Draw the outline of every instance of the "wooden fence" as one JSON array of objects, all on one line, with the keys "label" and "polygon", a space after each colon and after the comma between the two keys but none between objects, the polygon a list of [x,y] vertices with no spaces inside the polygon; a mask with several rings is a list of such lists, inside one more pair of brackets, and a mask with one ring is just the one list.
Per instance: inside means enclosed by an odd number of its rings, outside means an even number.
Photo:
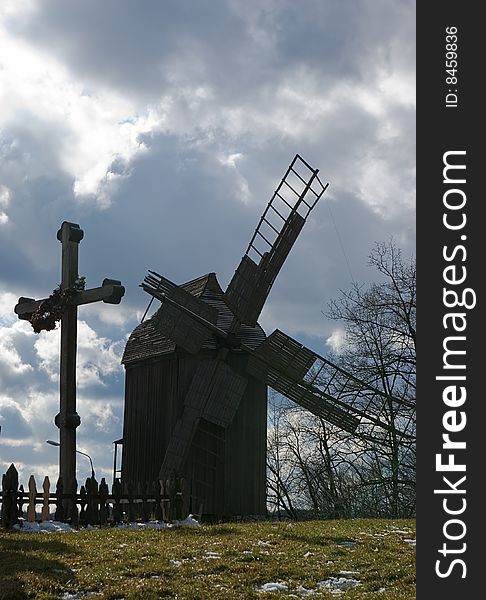
[{"label": "wooden fence", "polygon": [[[95,478],[88,478],[79,490],[75,479],[67,491],[59,478],[54,493],[50,491],[51,486],[48,476],[43,479],[42,491],[38,491],[34,477],[30,476],[27,492],[18,482],[18,473],[13,463],[2,477],[2,490],[0,495],[1,521],[2,527],[9,528],[18,523],[21,518],[31,522],[39,520],[49,520],[53,511],[55,520],[68,523],[74,527],[93,525],[101,526],[129,522],[156,520],[168,522],[186,517],[188,513],[187,498],[184,480],[174,476],[165,482],[157,481],[149,484],[134,486],[129,484],[124,486],[117,480],[112,486],[111,493],[104,477],[99,484]],[[55,511],[50,508],[55,506]]]}]

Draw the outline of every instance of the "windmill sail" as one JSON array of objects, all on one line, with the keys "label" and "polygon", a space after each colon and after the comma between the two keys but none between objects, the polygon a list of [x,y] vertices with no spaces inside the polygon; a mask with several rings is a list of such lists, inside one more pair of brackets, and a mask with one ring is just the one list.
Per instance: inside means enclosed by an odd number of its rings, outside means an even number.
[{"label": "windmill sail", "polygon": [[318,170],[314,170],[300,156],[296,155],[272,197],[263,214],[246,251],[225,293],[226,302],[241,323],[255,325],[274,281],[300,232],[309,214],[328,186],[321,183],[318,176]]},{"label": "windmill sail", "polygon": [[392,397],[370,384],[359,379],[310,350],[281,331],[276,330],[261,344],[249,359],[247,369],[250,374],[266,382],[275,390],[320,417],[350,433],[378,441],[383,440],[383,436],[391,432],[403,438],[414,439],[415,408],[412,402]]},{"label": "windmill sail", "polygon": [[[195,354],[200,350],[203,344],[212,334],[211,326],[217,322],[218,311],[161,275],[153,271],[149,271],[141,286],[147,293],[160,300],[163,310],[159,310],[152,319],[154,325],[161,334],[171,339],[179,346],[189,352]],[[195,321],[194,315],[201,317]]]},{"label": "windmill sail", "polygon": [[[247,380],[238,374],[220,359],[222,358],[202,360],[199,364],[184,401],[184,411],[174,429],[165,454],[160,473],[161,480],[167,478],[173,470],[180,474],[190,451],[192,443],[202,419],[220,427],[224,429],[230,425],[235,415],[246,388]],[[225,350],[221,350],[219,354],[224,354]]]}]

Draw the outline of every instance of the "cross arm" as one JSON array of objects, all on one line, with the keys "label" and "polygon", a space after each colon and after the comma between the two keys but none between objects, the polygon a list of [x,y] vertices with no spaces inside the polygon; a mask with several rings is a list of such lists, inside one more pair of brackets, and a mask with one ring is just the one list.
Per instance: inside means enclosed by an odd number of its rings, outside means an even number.
[{"label": "cross arm", "polygon": [[100,287],[90,289],[79,292],[73,299],[72,303],[78,305],[87,304],[99,301],[111,304],[119,304],[125,292],[125,288],[121,285],[121,281],[110,279],[104,279]]},{"label": "cross arm", "polygon": [[[101,301],[112,304],[119,304],[125,292],[125,288],[121,284],[120,280],[106,279],[102,281],[102,286],[78,292],[69,300],[67,304],[77,306],[91,303]],[[30,298],[20,297],[13,311],[18,315],[19,319],[30,320],[31,315],[36,311],[44,300],[37,300]]]}]

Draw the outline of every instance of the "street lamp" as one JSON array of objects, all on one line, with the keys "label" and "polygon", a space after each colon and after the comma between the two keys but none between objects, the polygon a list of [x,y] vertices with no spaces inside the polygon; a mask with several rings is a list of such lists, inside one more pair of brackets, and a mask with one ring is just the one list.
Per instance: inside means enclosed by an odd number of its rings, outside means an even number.
[{"label": "street lamp", "polygon": [[[95,473],[92,460],[90,456],[86,453],[78,450],[76,450],[76,452],[85,456],[89,459],[91,467],[91,476],[94,480],[95,478]],[[52,440],[47,440],[46,443],[53,446],[58,447],[60,447],[60,443]]]}]

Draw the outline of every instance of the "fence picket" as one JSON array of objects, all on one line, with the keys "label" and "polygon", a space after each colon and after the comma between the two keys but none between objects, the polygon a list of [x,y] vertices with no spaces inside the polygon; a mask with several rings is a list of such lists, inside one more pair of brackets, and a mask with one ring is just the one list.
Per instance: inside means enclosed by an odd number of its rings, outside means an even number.
[{"label": "fence picket", "polygon": [[120,480],[116,479],[112,486],[112,495],[114,500],[113,511],[113,519],[114,523],[118,523],[122,521],[122,511],[121,504],[122,488]]},{"label": "fence picket", "polygon": [[12,527],[13,525],[18,523],[18,506],[17,502],[18,484],[18,473],[14,465],[12,463],[2,478],[2,526],[7,527]]},{"label": "fence picket", "polygon": [[135,521],[135,508],[133,500],[134,498],[134,486],[130,481],[126,487],[127,492],[126,495],[128,500],[127,509],[128,521],[131,522]]},{"label": "fence picket", "polygon": [[86,510],[87,504],[87,496],[86,489],[83,484],[80,489],[79,499],[78,501],[81,507],[79,515],[79,523],[83,525],[88,525],[87,518]]},{"label": "fence picket", "polygon": [[29,522],[35,522],[36,518],[36,503],[37,489],[35,479],[32,474],[29,479],[28,486],[29,491],[28,496],[29,501],[27,513],[27,518]]},{"label": "fence picket", "polygon": [[154,517],[157,520],[163,520],[162,500],[161,485],[160,481],[157,480],[152,483],[152,494],[155,500]]},{"label": "fence picket", "polygon": [[55,520],[60,521],[64,521],[65,517],[65,514],[63,498],[64,485],[61,477],[59,477],[56,486],[56,503]]},{"label": "fence picket", "polygon": [[69,500],[70,510],[70,522],[72,526],[77,527],[79,523],[79,513],[77,503],[77,482],[76,477],[72,479],[70,493],[71,495]]},{"label": "fence picket", "polygon": [[24,514],[23,507],[26,501],[25,496],[24,486],[20,484],[18,491],[17,499],[18,501],[18,517],[19,519],[24,518]]},{"label": "fence picket", "polygon": [[43,504],[42,508],[41,517],[43,521],[47,521],[49,518],[49,501],[50,481],[48,476],[45,476],[43,483]]},{"label": "fence picket", "polygon": [[104,477],[102,478],[99,487],[99,515],[100,525],[106,525],[108,520],[108,514],[107,501],[109,493],[109,490]]}]

